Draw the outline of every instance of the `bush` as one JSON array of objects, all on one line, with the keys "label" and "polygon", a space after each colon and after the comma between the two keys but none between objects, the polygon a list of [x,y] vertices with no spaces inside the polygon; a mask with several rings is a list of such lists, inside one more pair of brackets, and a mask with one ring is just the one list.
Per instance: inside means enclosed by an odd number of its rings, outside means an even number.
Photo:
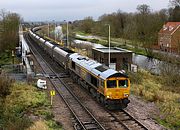
[{"label": "bush", "polygon": [[162,82],[162,83],[168,86],[172,86],[177,88],[177,86],[180,86],[180,76],[179,71],[180,65],[174,64],[171,63],[167,61],[166,63],[164,62],[163,62],[159,65],[161,73],[162,77],[163,75]]},{"label": "bush", "polygon": [[29,127],[32,123],[29,118],[25,117],[18,116],[14,113],[6,113],[3,117],[4,119],[2,120],[6,121],[4,123],[4,128],[8,130],[24,130]]},{"label": "bush", "polygon": [[10,94],[10,89],[12,86],[13,80],[12,80],[4,73],[3,72],[0,76],[0,88],[1,92],[0,90],[0,96],[1,98],[5,98],[6,96]]},{"label": "bush", "polygon": [[144,70],[139,70],[137,73],[129,72],[128,75],[129,76],[132,83],[135,84],[141,84],[143,82],[143,78],[146,77],[144,75],[146,74],[142,71]]},{"label": "bush", "polygon": [[35,113],[36,109],[38,109],[42,107],[44,109],[47,105],[46,94],[43,92],[36,90],[38,89],[30,85],[28,85],[24,83],[15,83],[17,84],[13,84],[10,90],[10,95],[7,95],[4,101],[4,103],[1,110],[0,116],[2,120],[0,120],[0,128],[2,128],[12,130],[22,130],[28,128],[32,123],[28,117],[27,116],[28,114]]}]

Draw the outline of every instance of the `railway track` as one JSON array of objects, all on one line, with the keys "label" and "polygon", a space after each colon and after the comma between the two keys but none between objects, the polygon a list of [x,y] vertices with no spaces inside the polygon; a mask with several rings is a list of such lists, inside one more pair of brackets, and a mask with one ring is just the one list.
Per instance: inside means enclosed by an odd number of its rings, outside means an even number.
[{"label": "railway track", "polygon": [[58,95],[61,96],[67,106],[71,112],[75,120],[74,123],[74,129],[77,130],[105,130],[105,129],[98,121],[93,115],[78,99],[71,91],[67,86],[67,83],[64,83],[62,79],[63,78],[68,77],[68,75],[67,74],[63,72],[59,73],[56,73],[41,55],[36,49],[38,47],[34,47],[34,45],[32,45],[32,40],[33,39],[29,38],[28,34],[24,34],[25,38],[29,45],[31,49],[31,51],[40,65],[44,73],[45,76],[49,78],[49,80],[52,84]]},{"label": "railway track", "polygon": [[[44,72],[44,75],[49,78],[50,81],[59,95],[60,95],[70,110],[73,115],[75,120],[74,125],[74,129],[78,129],[76,130],[83,129],[106,129],[102,127],[102,126],[88,110],[83,110],[87,108],[86,107],[82,105],[82,104],[74,94],[69,89],[66,84],[61,79],[70,76],[63,72],[62,73],[63,69],[60,69],[58,73],[55,73],[52,68],[47,65],[47,63],[43,58],[38,55],[41,55],[37,53],[35,49],[32,49],[35,51],[33,53],[37,59],[40,63],[40,65],[42,68]],[[128,130],[148,130],[148,128],[143,125],[127,112],[123,110],[114,112],[110,111],[107,110],[107,111],[111,116],[113,118],[112,122],[117,122],[122,126],[119,128],[123,129],[121,128]],[[31,38],[30,40],[26,34],[25,36],[31,48],[35,48],[30,44]],[[39,47],[34,47],[37,48]],[[56,67],[59,68],[61,67]]]},{"label": "railway track", "polygon": [[108,111],[108,113],[112,116],[113,120],[112,121],[118,122],[120,124],[125,128],[123,129],[130,130],[147,130],[149,129],[137,120],[129,113],[125,110],[120,110],[122,111],[112,112]]}]

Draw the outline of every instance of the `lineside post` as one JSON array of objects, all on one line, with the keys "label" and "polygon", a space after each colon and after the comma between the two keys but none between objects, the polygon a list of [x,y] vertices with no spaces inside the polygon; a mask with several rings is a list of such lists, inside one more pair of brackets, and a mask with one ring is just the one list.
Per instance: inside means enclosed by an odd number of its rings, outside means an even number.
[{"label": "lineside post", "polygon": [[51,105],[52,107],[53,97],[54,95],[55,97],[55,91],[53,90],[50,91],[51,99]]}]

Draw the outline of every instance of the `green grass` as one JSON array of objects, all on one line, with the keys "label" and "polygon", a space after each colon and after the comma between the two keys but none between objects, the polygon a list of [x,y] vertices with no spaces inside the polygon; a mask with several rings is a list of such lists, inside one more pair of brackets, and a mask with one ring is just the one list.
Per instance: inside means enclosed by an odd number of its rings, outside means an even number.
[{"label": "green grass", "polygon": [[[135,40],[133,43],[133,41],[120,38],[111,38],[111,46],[119,47],[121,48],[130,50],[136,53],[137,54],[143,55],[147,56],[148,55],[144,49],[141,49],[137,47],[131,47],[127,45],[127,44],[137,46],[138,44],[141,45],[141,43],[137,43]],[[101,37],[101,39],[90,39],[84,38],[74,37],[77,39],[81,40],[88,41],[99,44],[103,45],[107,47],[108,47],[108,39],[105,37]],[[80,35],[87,36],[92,34],[85,34],[81,32],[75,32],[78,34],[82,34]],[[126,43],[125,42],[126,40]]]},{"label": "green grass", "polygon": [[44,123],[48,129],[56,128],[61,129],[62,127],[61,125],[57,124],[56,123],[53,119],[53,113],[52,115],[50,104],[48,100],[47,101],[47,96],[45,92],[38,90],[35,86],[29,85],[25,83],[17,82],[19,83],[13,83],[11,88],[10,89],[10,93],[6,97],[6,98],[0,103],[4,105],[0,105],[1,110],[0,117],[0,128],[17,130],[30,128],[35,122],[29,118],[29,114],[31,117],[32,115],[40,119],[41,119],[45,120],[42,122],[52,122],[50,123]]},{"label": "green grass", "polygon": [[7,64],[11,64],[12,62],[12,61],[11,57],[10,52],[6,51],[8,52],[2,53],[0,55],[0,64],[1,66]]},{"label": "green grass", "polygon": [[81,31],[77,31],[76,33],[80,35],[87,36],[91,35],[92,34],[85,33]]},{"label": "green grass", "polygon": [[[160,115],[156,118],[159,123],[167,127],[172,129],[176,129],[180,128],[180,104],[179,102],[180,98],[180,91],[178,91],[174,92],[175,86],[167,86],[164,83],[164,78],[161,76],[152,75],[148,72],[143,70],[141,70],[137,73],[133,73],[129,75],[131,79],[132,84],[131,87],[132,94],[134,94],[142,97],[146,100],[151,102],[155,102],[158,107],[159,107],[160,111]],[[175,87],[177,87],[179,87],[180,85],[179,85]],[[167,87],[168,87],[168,91],[167,88]]]},{"label": "green grass", "polygon": [[[2,53],[0,53],[0,66],[13,64],[13,57],[11,56],[11,52],[7,50],[6,52]],[[20,61],[20,59],[15,56],[14,59],[14,64],[18,64]]]}]

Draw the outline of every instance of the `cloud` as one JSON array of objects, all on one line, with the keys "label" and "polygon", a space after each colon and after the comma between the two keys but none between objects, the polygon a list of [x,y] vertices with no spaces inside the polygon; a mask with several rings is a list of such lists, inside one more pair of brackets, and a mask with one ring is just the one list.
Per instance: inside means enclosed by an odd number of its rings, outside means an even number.
[{"label": "cloud", "polygon": [[106,13],[110,13],[115,12],[119,9],[125,12],[132,12],[136,11],[136,9],[137,5],[142,4],[147,4],[154,10],[159,10],[162,8],[166,8],[168,5],[169,0],[0,0],[0,9],[6,9],[10,11],[16,12],[20,14],[24,17],[25,20],[49,20],[53,19],[57,20],[62,18],[63,19],[71,20],[82,19],[85,17],[90,16],[94,16],[92,17],[96,18]]}]

